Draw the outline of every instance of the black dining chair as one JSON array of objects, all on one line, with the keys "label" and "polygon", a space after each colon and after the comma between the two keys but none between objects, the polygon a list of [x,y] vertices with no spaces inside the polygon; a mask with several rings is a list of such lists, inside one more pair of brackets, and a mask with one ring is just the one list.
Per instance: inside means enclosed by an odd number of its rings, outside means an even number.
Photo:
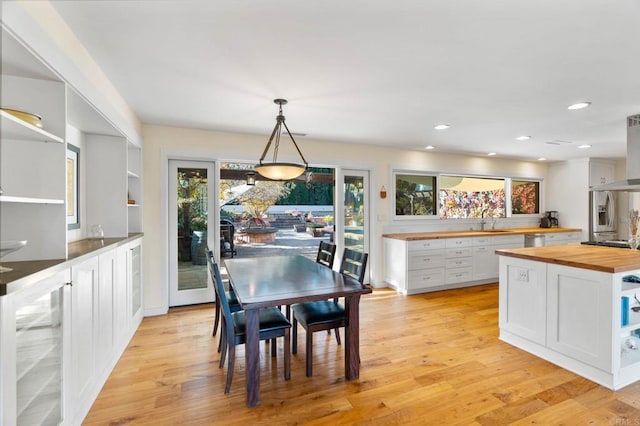
[{"label": "black dining chair", "polygon": [[[306,377],[312,377],[312,361],[313,333],[318,331],[335,329],[337,344],[341,345],[338,328],[346,326],[346,315],[345,308],[335,300],[327,300],[325,301],[316,301],[299,303],[292,306],[293,320],[293,344],[292,353],[297,353],[297,327],[298,323],[306,330]],[[342,258],[340,269],[340,273],[355,279],[363,286],[368,256],[368,254],[345,248]]]},{"label": "black dining chair", "polygon": [[[335,258],[336,246],[335,244],[329,242],[321,241],[319,245],[317,254],[316,258],[316,262],[331,269],[333,268],[334,258]],[[291,319],[290,312],[291,314],[291,306],[287,304],[286,309],[286,318]],[[327,331],[330,333],[330,330]]]},{"label": "black dining chair", "polygon": [[[220,297],[218,293],[218,290],[215,284],[215,278],[211,272],[212,270],[212,263],[215,263],[213,252],[209,249],[207,252],[207,260],[209,264],[209,268],[212,281],[214,285],[215,299],[215,316],[213,329],[212,336],[216,335],[219,324],[221,311],[220,301]],[[228,301],[231,312],[236,312],[241,310],[241,307],[234,292],[231,288],[228,292],[225,289],[225,294]],[[218,348],[218,352],[222,351],[221,350],[221,343]]]},{"label": "black dining chair", "polygon": [[[225,292],[217,263],[211,262],[210,266],[212,269],[211,273],[214,277],[214,283],[220,294],[220,302],[222,310],[222,322],[221,333],[222,351],[219,364],[219,369],[223,366],[228,353],[227,376],[224,394],[229,393],[233,376],[235,360],[235,347],[246,342],[246,320],[244,311],[231,312]],[[259,340],[272,340],[272,355],[275,356],[275,338],[284,336],[284,374],[285,380],[290,380],[291,372],[290,332],[291,324],[278,308],[272,307],[259,309]]]}]

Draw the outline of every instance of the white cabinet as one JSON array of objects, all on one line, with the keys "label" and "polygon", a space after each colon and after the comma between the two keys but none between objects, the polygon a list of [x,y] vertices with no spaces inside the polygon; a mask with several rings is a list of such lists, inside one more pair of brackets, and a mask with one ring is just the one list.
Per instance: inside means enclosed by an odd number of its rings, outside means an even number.
[{"label": "white cabinet", "polygon": [[563,245],[570,244],[579,244],[581,241],[581,232],[559,232],[557,233],[549,233],[545,234],[544,241],[545,246]]},{"label": "white cabinet", "polygon": [[547,264],[547,343],[547,347],[570,357],[606,371],[611,371],[612,354],[611,347],[613,311],[610,301],[612,293],[611,275],[588,270]]},{"label": "white cabinet", "polygon": [[539,344],[544,345],[546,341],[546,307],[547,301],[546,286],[547,272],[545,264],[519,259],[509,259],[508,262],[503,262],[500,267],[499,290],[499,325],[501,330],[507,331]]},{"label": "white cabinet", "polygon": [[494,282],[498,277],[498,258],[494,251],[499,248],[510,248],[523,247],[525,238],[521,235],[489,235],[481,237],[442,238],[407,241],[391,238],[384,238],[385,274],[385,281],[403,293],[410,294]]},{"label": "white cabinet", "polygon": [[605,160],[601,160],[591,159],[589,162],[589,185],[590,187],[602,185],[613,182],[615,177],[615,163]]},{"label": "white cabinet", "polygon": [[[500,256],[499,311],[500,339],[609,388],[616,390],[640,379],[640,315],[632,310],[640,304],[634,302],[635,293],[640,293],[640,284],[624,282],[624,277],[630,275],[640,278],[640,270],[622,273],[609,273],[505,256]],[[626,305],[626,311],[621,307],[623,298],[627,298],[631,306]],[[628,324],[622,319],[628,317]]]},{"label": "white cabinet", "polygon": [[142,238],[136,238],[111,247],[104,248],[23,278],[16,289],[0,298],[0,426],[12,426],[16,424],[59,424],[81,424],[107,378],[142,320],[142,285],[141,274]]},{"label": "white cabinet", "polygon": [[524,239],[523,235],[505,235],[501,236],[475,237],[473,243],[474,280],[480,280],[495,279],[498,277],[499,265],[499,259],[495,252],[499,248],[519,248],[524,246]]},{"label": "white cabinet", "polygon": [[41,274],[22,291],[0,297],[0,350],[2,361],[0,365],[0,425],[31,424],[59,424],[63,419],[63,328],[67,327],[62,315],[63,301],[63,286],[70,281],[68,269],[48,274]]},{"label": "white cabinet", "polygon": [[69,355],[67,359],[68,363],[65,394],[68,403],[66,417],[70,419],[78,418],[78,408],[83,406],[83,402],[93,391],[96,381],[95,365],[98,319],[97,311],[98,307],[99,283],[98,277],[99,263],[98,257],[93,257],[85,261],[72,266],[72,284],[67,298],[70,329],[68,340]]}]

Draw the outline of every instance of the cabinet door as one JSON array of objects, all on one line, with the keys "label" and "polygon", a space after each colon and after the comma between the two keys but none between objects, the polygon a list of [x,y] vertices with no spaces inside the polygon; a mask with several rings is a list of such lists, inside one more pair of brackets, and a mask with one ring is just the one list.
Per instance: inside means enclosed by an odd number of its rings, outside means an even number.
[{"label": "cabinet door", "polygon": [[546,264],[542,263],[500,256],[499,289],[499,325],[501,329],[540,344],[545,345],[546,321]]},{"label": "cabinet door", "polygon": [[[66,394],[70,400],[70,407],[79,407],[95,380],[95,342],[97,323],[97,297],[99,293],[99,285],[98,278],[99,262],[98,257],[93,257],[72,267],[72,285],[69,299],[70,309],[69,359],[70,363],[68,371],[69,376],[67,382],[70,387]],[[74,412],[70,418],[76,417]]]},{"label": "cabinet door", "polygon": [[2,352],[0,368],[0,425],[31,424],[58,424],[62,422],[63,323],[62,310],[63,303],[62,288],[70,280],[68,269],[35,282],[19,292],[5,296],[0,299],[0,348]]},{"label": "cabinet door", "polygon": [[474,280],[480,280],[496,278],[498,277],[498,257],[495,253],[495,246],[480,246],[474,247],[473,260]]},{"label": "cabinet door", "polygon": [[98,371],[102,371],[107,365],[114,351],[114,293],[116,286],[115,281],[117,277],[116,262],[116,250],[111,250],[105,253],[99,255],[99,272],[98,283],[99,281],[96,309],[97,322],[96,347],[96,366]]},{"label": "cabinet door", "polygon": [[591,161],[589,164],[589,186],[597,186],[612,182],[613,182],[615,174],[615,165],[611,163],[596,161]]},{"label": "cabinet door", "polygon": [[142,320],[142,304],[143,300],[142,277],[142,239],[138,239],[130,243],[128,255],[128,263],[127,267],[128,271],[128,291],[130,299],[130,317],[132,320],[132,324],[136,326]]},{"label": "cabinet door", "polygon": [[611,361],[612,323],[613,313],[610,301],[612,292],[610,274],[582,269],[549,264],[547,270],[548,315],[547,322],[547,346],[565,355],[611,373]]}]

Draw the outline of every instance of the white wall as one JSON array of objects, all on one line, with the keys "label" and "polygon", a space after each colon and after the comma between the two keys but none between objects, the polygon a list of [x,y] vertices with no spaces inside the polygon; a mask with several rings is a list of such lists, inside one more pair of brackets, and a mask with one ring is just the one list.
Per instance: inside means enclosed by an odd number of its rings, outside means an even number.
[{"label": "white wall", "polygon": [[[391,222],[393,203],[391,169],[398,169],[500,176],[505,175],[527,178],[546,178],[547,165],[543,163],[476,157],[397,149],[376,146],[309,140],[301,137],[298,142],[303,153],[312,166],[327,166],[357,169],[371,169],[372,207],[371,218],[372,228],[370,258],[371,282],[379,286],[383,286],[382,237],[383,232],[424,231],[440,229],[467,229],[478,221],[450,220],[432,220]],[[270,124],[265,122],[265,135],[238,134],[191,129],[143,125],[143,135],[145,147],[143,155],[145,208],[143,217],[145,237],[144,274],[145,312],[150,313],[161,313],[167,306],[166,268],[161,265],[167,265],[166,240],[163,206],[163,171],[166,167],[165,160],[169,154],[227,161],[257,161],[267,141],[266,133]],[[515,219],[511,221],[504,219],[499,226],[538,226],[538,218],[529,218],[524,221]],[[279,159],[284,161],[297,159],[286,145],[281,147]],[[384,185],[389,193],[386,199],[379,199],[379,188]]]}]

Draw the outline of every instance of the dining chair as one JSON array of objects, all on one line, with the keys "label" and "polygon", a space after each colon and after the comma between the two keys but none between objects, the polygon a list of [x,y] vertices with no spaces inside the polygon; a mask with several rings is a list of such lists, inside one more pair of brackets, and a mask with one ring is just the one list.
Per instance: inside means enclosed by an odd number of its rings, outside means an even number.
[{"label": "dining chair", "polygon": [[[306,330],[306,377],[312,377],[312,367],[313,333],[318,331],[335,329],[337,344],[341,345],[338,328],[346,326],[346,315],[345,308],[335,300],[325,300],[323,301],[316,301],[299,303],[292,306],[293,320],[293,343],[292,353],[297,353],[297,327],[298,323]],[[355,279],[363,286],[368,254],[345,248],[341,261],[340,272],[344,275]]]},{"label": "dining chair", "polygon": [[[316,262],[331,269],[333,268],[334,261],[336,249],[336,245],[333,243],[322,241],[320,241],[316,258]],[[291,320],[291,305],[286,305],[286,317]],[[330,329],[326,331],[330,333]]]},{"label": "dining chair", "polygon": [[[233,375],[235,360],[235,346],[246,343],[246,320],[244,311],[231,312],[221,278],[218,263],[211,262],[212,274],[215,278],[214,283],[220,294],[220,302],[222,310],[222,322],[221,333],[222,351],[218,368],[222,368],[228,352],[227,376],[224,394],[229,394]],[[285,380],[290,380],[291,372],[290,332],[291,324],[278,308],[272,307],[259,309],[259,340],[272,340],[272,355],[275,356],[275,338],[284,336],[284,374]]]},{"label": "dining chair", "polygon": [[[220,303],[220,298],[218,294],[218,290],[215,284],[215,279],[212,273],[212,265],[215,261],[213,253],[211,250],[207,250],[207,260],[209,264],[209,268],[212,281],[214,285],[215,299],[215,316],[213,329],[212,336],[215,336],[219,325],[221,308]],[[236,312],[241,310],[241,307],[234,292],[230,288],[229,292],[225,290],[225,294],[227,298],[231,312]],[[221,345],[218,346],[218,353],[221,349]]]}]

